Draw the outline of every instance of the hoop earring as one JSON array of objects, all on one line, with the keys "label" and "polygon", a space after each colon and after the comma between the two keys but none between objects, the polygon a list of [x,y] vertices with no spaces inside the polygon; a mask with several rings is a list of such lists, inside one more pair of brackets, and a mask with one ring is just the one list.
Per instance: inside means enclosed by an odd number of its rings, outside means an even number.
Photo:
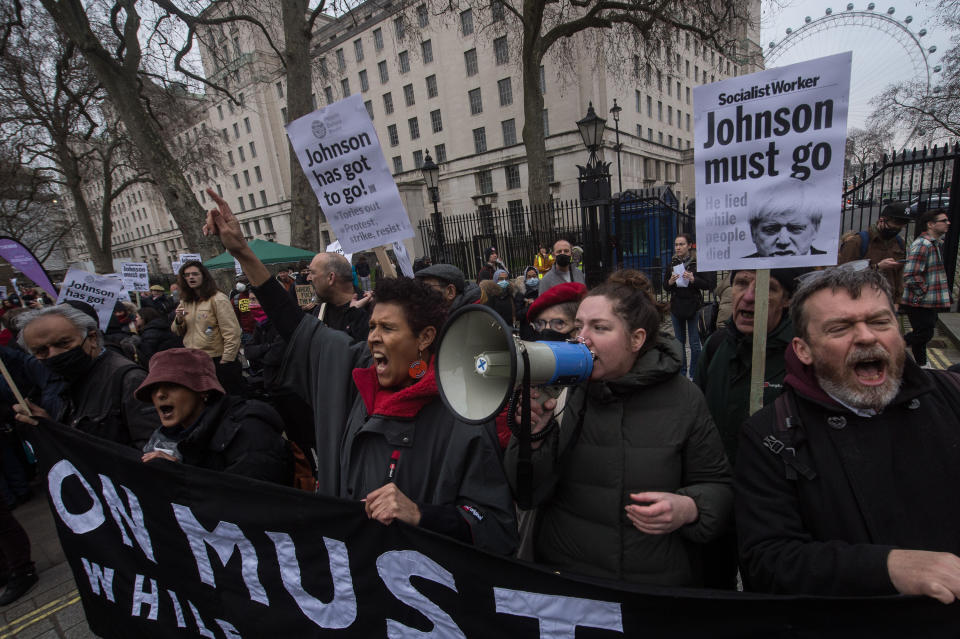
[{"label": "hoop earring", "polygon": [[422,352],[418,350],[418,359],[412,362],[409,366],[408,375],[414,379],[421,379],[426,373],[428,368],[427,364],[422,358]]}]

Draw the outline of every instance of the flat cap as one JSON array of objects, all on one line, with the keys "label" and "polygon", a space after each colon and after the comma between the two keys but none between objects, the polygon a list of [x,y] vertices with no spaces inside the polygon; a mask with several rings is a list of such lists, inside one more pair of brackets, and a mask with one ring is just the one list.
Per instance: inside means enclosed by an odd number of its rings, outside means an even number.
[{"label": "flat cap", "polygon": [[458,293],[462,293],[465,286],[465,277],[462,271],[455,266],[448,264],[435,264],[422,269],[415,273],[415,277],[419,279],[431,277],[454,285]]}]

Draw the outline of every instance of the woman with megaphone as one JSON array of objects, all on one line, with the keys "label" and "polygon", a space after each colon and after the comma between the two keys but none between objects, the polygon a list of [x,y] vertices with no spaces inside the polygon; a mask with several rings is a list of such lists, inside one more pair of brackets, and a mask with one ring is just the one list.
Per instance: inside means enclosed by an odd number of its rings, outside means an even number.
[{"label": "woman with megaphone", "polygon": [[309,403],[313,411],[318,460],[318,493],[363,502],[367,516],[387,526],[397,520],[439,532],[495,553],[510,554],[517,545],[517,523],[510,492],[500,462],[492,427],[477,427],[461,420],[445,407],[438,394],[433,361],[436,336],[447,315],[441,294],[419,279],[377,279],[368,340],[354,345],[349,335],[329,328],[314,317],[303,314],[246,243],[239,224],[225,201],[212,189],[206,191],[218,206],[208,212],[204,234],[217,234],[248,277],[265,313],[289,343],[278,379]]},{"label": "woman with megaphone", "polygon": [[[588,292],[576,312],[578,339],[590,349],[595,359],[589,380],[569,389],[557,408],[557,400],[531,401],[532,495],[516,495],[518,502],[537,507],[537,520],[532,530],[533,560],[559,572],[645,584],[701,586],[700,544],[720,535],[731,515],[733,497],[731,471],[718,433],[700,391],[681,374],[681,356],[678,341],[659,334],[664,309],[654,299],[648,278],[635,270],[612,273],[605,283]],[[519,441],[515,436],[506,451],[505,463],[512,486],[518,487]]]}]

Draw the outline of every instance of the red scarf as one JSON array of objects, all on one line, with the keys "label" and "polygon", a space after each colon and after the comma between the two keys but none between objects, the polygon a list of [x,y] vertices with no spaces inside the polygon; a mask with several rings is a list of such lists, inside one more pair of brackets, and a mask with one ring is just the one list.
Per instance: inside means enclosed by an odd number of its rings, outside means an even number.
[{"label": "red scarf", "polygon": [[353,380],[364,401],[368,414],[390,417],[412,418],[426,405],[438,396],[438,392],[432,358],[427,371],[423,377],[411,386],[396,390],[381,387],[377,378],[375,366],[364,368],[357,368],[352,371]]}]

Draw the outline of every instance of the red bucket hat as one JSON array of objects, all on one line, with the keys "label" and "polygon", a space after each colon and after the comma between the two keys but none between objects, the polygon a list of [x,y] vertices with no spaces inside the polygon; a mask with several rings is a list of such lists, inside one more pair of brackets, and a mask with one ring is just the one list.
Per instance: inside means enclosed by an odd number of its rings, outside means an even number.
[{"label": "red bucket hat", "polygon": [[543,311],[552,306],[563,303],[570,302],[578,302],[582,301],[587,292],[587,288],[583,283],[570,282],[566,282],[554,286],[538,296],[527,312],[526,319],[530,321]]},{"label": "red bucket hat", "polygon": [[150,360],[150,369],[148,375],[135,392],[135,397],[146,404],[151,402],[151,394],[150,387],[159,383],[172,383],[180,385],[198,393],[214,391],[224,396],[225,392],[217,378],[214,363],[210,356],[202,350],[187,348],[174,348],[156,353]]}]

